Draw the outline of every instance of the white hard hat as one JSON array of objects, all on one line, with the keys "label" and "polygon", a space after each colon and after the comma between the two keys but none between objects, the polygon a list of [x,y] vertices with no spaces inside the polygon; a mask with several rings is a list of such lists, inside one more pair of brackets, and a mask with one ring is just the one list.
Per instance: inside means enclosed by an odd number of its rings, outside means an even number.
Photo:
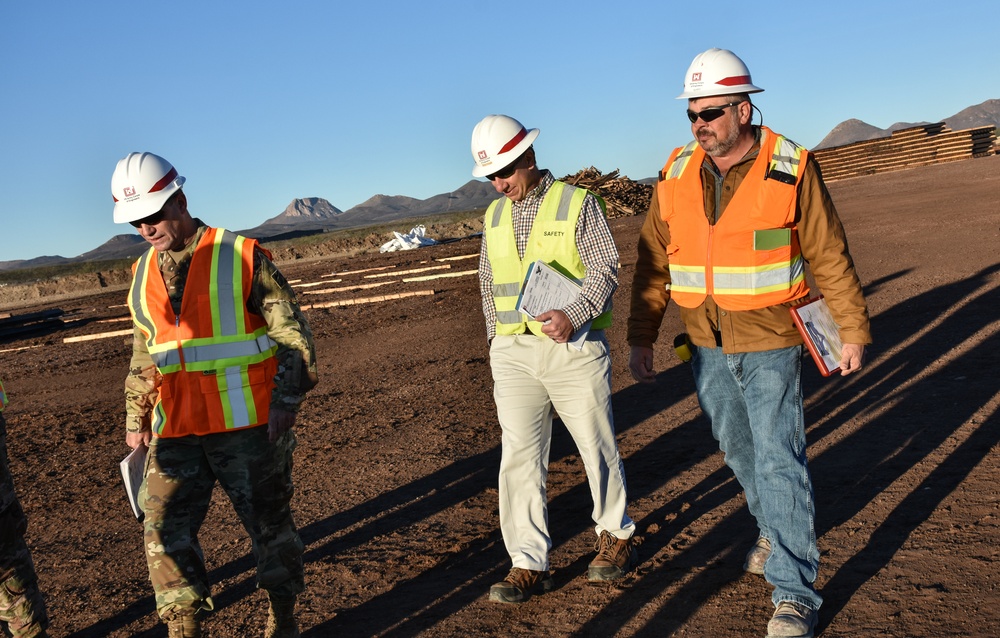
[{"label": "white hard hat", "polygon": [[118,162],[111,180],[111,190],[115,202],[114,211],[114,223],[125,223],[136,221],[157,213],[171,196],[183,186],[185,180],[168,161],[154,154],[132,152]]},{"label": "white hard hat", "polygon": [[760,92],[764,90],[753,85],[749,69],[740,58],[728,50],[712,48],[696,56],[689,67],[684,79],[684,92],[675,99],[692,99],[713,96]]},{"label": "white hard hat", "polygon": [[528,130],[518,121],[506,115],[489,115],[477,124],[472,134],[471,149],[476,165],[472,171],[473,177],[484,177],[497,172],[508,166],[530,147],[539,133],[539,129]]}]

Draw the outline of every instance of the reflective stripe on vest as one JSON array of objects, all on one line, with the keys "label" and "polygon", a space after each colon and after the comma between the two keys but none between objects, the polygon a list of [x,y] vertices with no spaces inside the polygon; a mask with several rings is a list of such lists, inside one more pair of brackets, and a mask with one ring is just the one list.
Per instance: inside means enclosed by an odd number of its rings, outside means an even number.
[{"label": "reflective stripe on vest", "polygon": [[[762,126],[763,134],[760,153],[716,224],[710,225],[705,215],[701,176],[705,153],[695,141],[675,150],[661,172],[662,180],[656,187],[662,217],[670,227],[671,244],[668,248],[671,298],[681,306],[692,308],[703,303],[707,295],[712,295],[720,307],[729,310],[749,310],[792,301],[809,294],[805,278],[805,264],[800,252],[795,224],[798,182],[808,153],[804,148]],[[787,240],[763,247],[756,246],[758,233],[771,232],[780,237],[782,231],[787,232]]]},{"label": "reflective stripe on vest", "polygon": [[278,345],[268,337],[266,321],[245,309],[252,283],[253,255],[257,242],[221,229],[207,229],[201,238],[191,260],[179,316],[174,314],[157,262],[156,250],[150,249],[135,263],[129,305],[135,323],[146,338],[147,349],[163,379],[153,420],[154,432],[162,436],[201,434],[265,423],[276,364],[273,357]]},{"label": "reflective stripe on vest", "polygon": [[[588,191],[555,180],[545,195],[531,228],[523,259],[518,254],[512,216],[512,203],[506,196],[494,201],[487,210],[484,230],[494,283],[492,288],[494,304],[496,308],[496,335],[519,334],[529,331],[542,336],[541,323],[532,321],[516,310],[518,296],[530,265],[540,259],[555,266],[565,274],[581,282],[587,273],[576,248],[576,226]],[[592,323],[592,329],[607,328],[611,323],[611,310],[595,318]],[[598,199],[603,211],[603,200]]]},{"label": "reflective stripe on vest", "polygon": [[8,398],[4,388],[2,380],[0,380],[0,412],[4,409],[8,403]]}]

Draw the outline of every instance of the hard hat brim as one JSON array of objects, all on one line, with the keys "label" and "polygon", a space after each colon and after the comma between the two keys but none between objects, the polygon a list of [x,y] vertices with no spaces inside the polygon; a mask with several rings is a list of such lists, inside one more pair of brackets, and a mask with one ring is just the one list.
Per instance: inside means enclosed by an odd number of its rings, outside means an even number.
[{"label": "hard hat brim", "polygon": [[169,184],[158,192],[144,195],[140,201],[131,202],[119,201],[115,202],[113,217],[115,223],[128,223],[140,220],[150,216],[158,212],[172,195],[181,189],[186,180],[183,176],[178,176]]},{"label": "hard hat brim", "polygon": [[[521,156],[533,143],[541,130],[536,128],[529,130],[523,139],[512,149],[502,155],[502,161],[494,161],[489,165],[484,167],[477,164],[472,171],[472,175],[477,178],[482,178],[502,170],[508,166]],[[496,158],[500,160],[501,155]]]},{"label": "hard hat brim", "polygon": [[702,90],[686,90],[681,94],[674,99],[693,99],[716,96],[733,95],[744,93],[748,94],[762,92],[765,90],[752,84],[741,84],[743,85],[725,86],[715,86],[707,87]]}]

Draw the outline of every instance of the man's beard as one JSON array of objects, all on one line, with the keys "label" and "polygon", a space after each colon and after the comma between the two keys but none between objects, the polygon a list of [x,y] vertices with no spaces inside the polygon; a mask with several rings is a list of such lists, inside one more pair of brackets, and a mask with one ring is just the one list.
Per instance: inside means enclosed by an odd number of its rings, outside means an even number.
[{"label": "man's beard", "polygon": [[719,139],[713,130],[706,126],[698,132],[707,131],[710,136],[703,140],[699,137],[699,143],[707,154],[712,157],[718,157],[727,155],[736,145],[739,139],[740,132],[738,127],[733,127],[729,136],[724,139]]}]

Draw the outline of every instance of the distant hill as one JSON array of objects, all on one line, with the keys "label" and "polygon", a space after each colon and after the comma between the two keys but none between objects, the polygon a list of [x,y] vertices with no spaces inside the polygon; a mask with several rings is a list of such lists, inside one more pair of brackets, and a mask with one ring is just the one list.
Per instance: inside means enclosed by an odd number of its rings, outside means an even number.
[{"label": "distant hill", "polygon": [[[880,129],[857,119],[849,119],[837,125],[814,149],[830,148],[867,140],[889,137],[894,131],[931,123],[926,121],[911,123],[898,122],[885,129]],[[1000,99],[990,99],[978,105],[969,107],[943,120],[934,120],[934,122],[942,122],[953,131],[989,126],[1000,127]]]}]

